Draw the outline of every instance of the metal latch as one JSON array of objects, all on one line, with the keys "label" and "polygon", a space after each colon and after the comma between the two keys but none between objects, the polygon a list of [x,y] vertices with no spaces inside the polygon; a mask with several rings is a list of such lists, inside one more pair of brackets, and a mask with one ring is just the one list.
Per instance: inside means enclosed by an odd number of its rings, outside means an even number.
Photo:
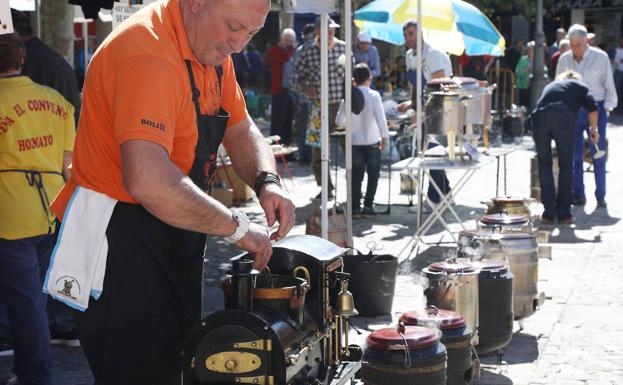
[{"label": "metal latch", "polygon": [[235,348],[242,348],[259,350],[264,351],[272,351],[272,340],[270,339],[265,340],[263,339],[259,339],[259,340],[247,342],[242,342],[234,343],[233,346]]},{"label": "metal latch", "polygon": [[221,352],[213,354],[205,360],[205,365],[208,370],[221,373],[233,373],[235,374],[252,372],[260,367],[262,362],[259,356],[252,353],[233,351]]}]

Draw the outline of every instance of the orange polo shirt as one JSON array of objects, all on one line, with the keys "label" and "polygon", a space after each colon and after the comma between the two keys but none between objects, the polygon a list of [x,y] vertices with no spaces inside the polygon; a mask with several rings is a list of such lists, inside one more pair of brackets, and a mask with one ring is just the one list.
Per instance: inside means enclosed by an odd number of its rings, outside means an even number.
[{"label": "orange polo shirt", "polygon": [[184,174],[188,174],[194,160],[197,135],[196,117],[185,60],[191,60],[195,83],[200,93],[200,106],[203,114],[215,114],[220,105],[230,113],[229,127],[240,122],[247,116],[244,96],[236,82],[232,61],[229,57],[223,62],[222,93],[219,100],[218,79],[214,67],[204,67],[191,51],[182,18],[179,0],[164,0],[149,5],[126,20],[112,32],[97,50],[90,63],[85,82],[82,108],[73,155],[72,177],[65,185],[52,205],[53,212],[61,219],[68,202],[78,185],[100,192],[120,201],[136,203],[125,189],[122,181],[120,145],[128,140],[145,140],[159,144],[167,150],[170,159]]}]

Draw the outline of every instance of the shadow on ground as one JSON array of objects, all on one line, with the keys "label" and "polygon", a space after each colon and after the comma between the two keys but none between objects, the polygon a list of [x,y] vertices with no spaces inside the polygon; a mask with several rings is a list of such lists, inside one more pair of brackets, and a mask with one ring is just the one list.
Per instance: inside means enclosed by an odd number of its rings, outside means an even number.
[{"label": "shadow on ground", "polygon": [[[510,365],[528,363],[536,361],[539,355],[538,342],[535,336],[530,335],[519,332],[514,334],[510,344],[503,349],[502,360],[505,363]],[[497,365],[497,356],[492,355],[485,357],[481,357],[481,362],[485,365]]]}]

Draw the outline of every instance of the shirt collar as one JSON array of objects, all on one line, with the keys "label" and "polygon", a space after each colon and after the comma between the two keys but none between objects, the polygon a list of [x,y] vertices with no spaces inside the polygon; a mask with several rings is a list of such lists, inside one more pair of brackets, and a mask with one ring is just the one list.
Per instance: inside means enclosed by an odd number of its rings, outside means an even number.
[{"label": "shirt collar", "polygon": [[20,76],[12,77],[0,78],[0,83],[4,86],[14,86],[27,85],[33,83],[33,82],[28,76],[22,75]]},{"label": "shirt collar", "polygon": [[576,61],[576,58],[572,51],[571,53],[572,59],[575,61],[579,63],[580,62],[583,62],[589,55],[589,53],[591,49],[590,45],[585,51],[583,55],[580,59],[580,61]]},{"label": "shirt collar", "polygon": [[171,17],[173,30],[182,56],[184,60],[189,60],[194,61],[200,64],[200,62],[194,54],[189,44],[187,35],[181,11],[180,0],[169,0],[164,2],[164,7]]}]

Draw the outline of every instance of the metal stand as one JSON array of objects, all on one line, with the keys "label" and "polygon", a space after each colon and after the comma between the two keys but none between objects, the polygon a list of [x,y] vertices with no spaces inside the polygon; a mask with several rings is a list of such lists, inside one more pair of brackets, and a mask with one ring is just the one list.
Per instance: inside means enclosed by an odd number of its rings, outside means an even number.
[{"label": "metal stand", "polygon": [[[449,225],[443,217],[444,211],[449,211],[453,217],[463,230],[466,230],[458,214],[451,204],[455,196],[464,188],[475,172],[494,159],[485,157],[478,161],[450,161],[446,159],[441,159],[413,158],[394,164],[393,169],[406,169],[417,172],[418,183],[417,184],[418,207],[417,218],[417,230],[411,238],[398,254],[399,257],[403,255],[406,250],[410,248],[408,256],[412,255],[414,250],[422,240],[422,238],[426,233],[436,222],[440,222],[444,227],[445,232],[449,233],[455,244],[457,239],[450,229]],[[444,194],[431,175],[430,170],[462,170],[463,174],[450,192]],[[424,179],[427,178],[430,184],[437,192],[442,200],[437,204],[433,203],[424,192]],[[426,202],[431,207],[432,213],[422,223],[422,205]]]}]

